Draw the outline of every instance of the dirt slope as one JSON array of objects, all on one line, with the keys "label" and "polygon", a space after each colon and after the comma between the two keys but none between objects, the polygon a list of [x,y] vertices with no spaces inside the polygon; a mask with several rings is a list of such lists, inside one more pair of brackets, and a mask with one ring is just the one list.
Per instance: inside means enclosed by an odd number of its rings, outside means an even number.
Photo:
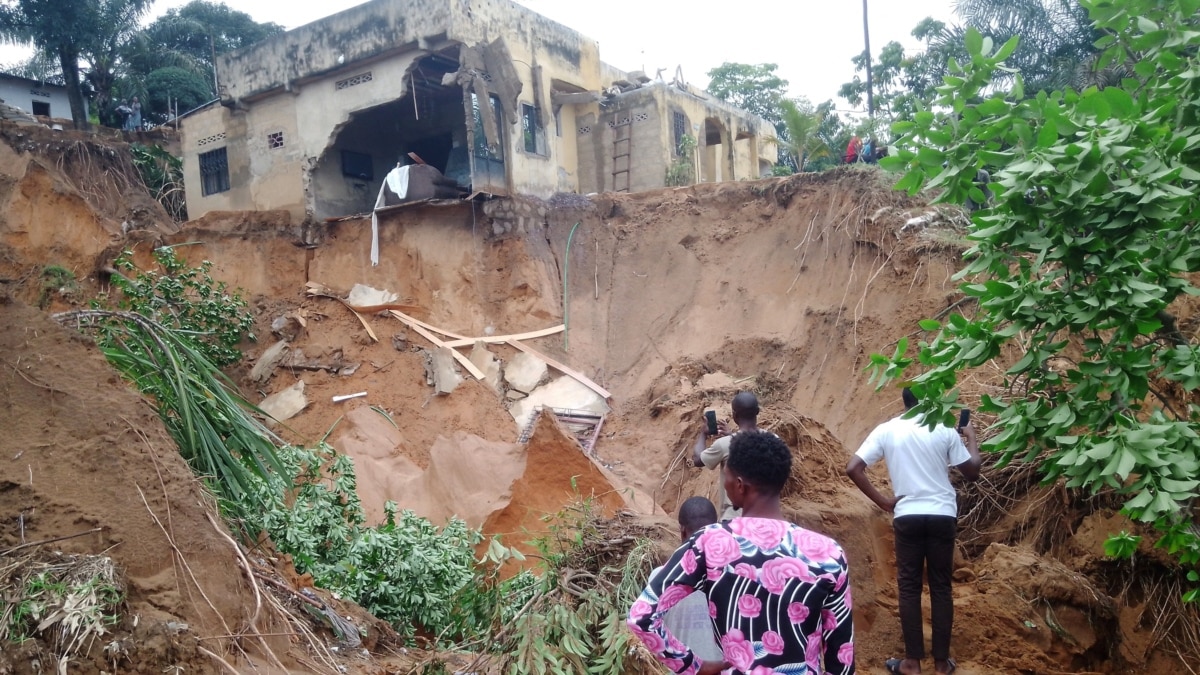
[{"label": "dirt slope", "polygon": [[[188,671],[205,672],[213,663],[197,652],[198,638],[232,634],[247,621],[254,602],[239,568],[233,564],[232,546],[212,527],[205,514],[213,508],[152,409],[116,375],[90,341],[53,323],[39,311],[0,298],[0,404],[6,412],[0,448],[0,549],[100,528],[99,532],[58,542],[42,549],[69,553],[110,555],[124,573],[127,583],[127,610],[116,634],[129,656],[121,661],[120,672],[161,673],[164,667],[180,665]],[[6,650],[0,664],[24,673],[30,661]],[[97,647],[94,661],[80,672],[111,668]],[[216,640],[206,644],[228,654],[225,641]],[[185,631],[168,630],[167,622],[187,623]]]}]

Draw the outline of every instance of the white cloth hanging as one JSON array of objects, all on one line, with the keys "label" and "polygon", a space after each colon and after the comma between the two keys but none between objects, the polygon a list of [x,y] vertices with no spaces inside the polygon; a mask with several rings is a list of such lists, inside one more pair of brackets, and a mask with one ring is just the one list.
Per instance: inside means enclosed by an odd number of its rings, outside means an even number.
[{"label": "white cloth hanging", "polygon": [[377,210],[386,205],[385,188],[391,190],[401,201],[406,197],[409,179],[409,166],[397,166],[390,171],[381,185],[372,214],[372,237],[370,258],[372,266],[379,266],[379,236]]}]

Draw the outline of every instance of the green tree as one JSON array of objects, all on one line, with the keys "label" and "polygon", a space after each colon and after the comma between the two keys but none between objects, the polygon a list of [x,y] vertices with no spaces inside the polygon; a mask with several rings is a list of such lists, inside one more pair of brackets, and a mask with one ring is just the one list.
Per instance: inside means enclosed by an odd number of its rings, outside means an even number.
[{"label": "green tree", "polygon": [[[1024,79],[1026,93],[1033,94],[1043,90],[1049,91],[1069,86],[1079,88],[1102,83],[1109,77],[1102,70],[1095,67],[1099,51],[1094,44],[1102,35],[1093,25],[1086,8],[1077,0],[957,0],[956,12],[963,22],[962,27],[949,32],[959,46],[966,29],[974,28],[997,44],[1003,44],[1016,35],[1020,37],[1020,44],[1008,60],[1007,66],[1018,70]],[[1010,82],[1009,72],[1001,71],[995,74],[999,81]],[[1119,77],[1110,83],[1119,83]]]},{"label": "green tree", "polygon": [[149,109],[157,113],[169,110],[169,104],[177,103],[181,113],[192,109],[212,99],[211,83],[193,70],[173,66],[158,69],[151,72],[145,79],[146,103]]},{"label": "green tree", "polygon": [[827,111],[816,110],[806,101],[799,102],[783,98],[779,105],[782,120],[786,133],[779,141],[780,150],[786,154],[798,171],[805,171],[809,160],[831,156],[831,150],[819,133]]},{"label": "green tree", "polygon": [[[140,32],[139,39],[125,53],[131,75],[148,101],[150,116],[165,119],[168,113],[167,98],[179,99],[181,112],[212,99],[218,95],[215,80],[215,56],[248,46],[284,31],[283,27],[274,23],[258,23],[248,14],[232,9],[225,4],[199,0],[194,0],[181,7],[171,9]],[[206,93],[199,97],[199,82],[204,82]],[[163,91],[165,85],[170,91]]]},{"label": "green tree", "polygon": [[96,6],[94,30],[82,43],[79,56],[83,64],[83,80],[91,88],[94,106],[101,120],[113,120],[108,114],[114,106],[114,89],[119,89],[118,81],[128,76],[126,61],[123,57],[140,35],[140,21],[150,7],[152,0],[93,0]]},{"label": "green tree", "polygon": [[714,97],[761,117],[777,125],[781,120],[779,112],[779,104],[785,98],[789,82],[776,75],[777,64],[768,63],[760,64],[747,64],[727,62],[707,72],[710,81],[707,90]]},{"label": "green tree", "polygon": [[[959,374],[1006,353],[1021,355],[1005,373],[1004,395],[983,396],[981,410],[996,415],[995,435],[985,443],[1002,465],[1017,459],[1038,464],[1047,480],[1064,479],[1067,487],[1123,495],[1126,515],[1155,525],[1163,535],[1157,544],[1178,557],[1192,582],[1200,581],[1200,542],[1192,516],[1200,481],[1200,341],[1178,321],[1187,296],[1200,295],[1192,282],[1200,264],[1200,0],[1082,0],[1102,35],[1097,67],[1129,67],[1135,75],[1117,86],[1026,95],[1022,76],[1014,76],[1012,89],[996,90],[996,75],[1019,46],[1015,36],[996,51],[993,41],[972,29],[964,35],[969,59],[961,68],[953,64],[931,108],[895,125],[898,153],[880,163],[905,173],[896,187],[913,192],[928,187],[940,202],[985,201],[974,177],[984,165],[992,170],[994,205],[974,214],[960,290],[979,304],[973,316],[952,313],[944,324],[928,320],[919,325],[931,334],[908,355],[908,339],[902,339],[893,355],[871,357],[877,377],[907,381],[921,400],[917,410],[932,424],[953,419]],[[1200,590],[1191,590],[1186,599],[1200,599]]]},{"label": "green tree", "polygon": [[[925,43],[925,48],[912,55],[907,54],[902,45],[893,41],[885,45],[871,67],[875,102],[874,109],[890,120],[909,119],[916,110],[926,105],[935,94],[935,87],[941,84],[950,57],[954,55],[955,33],[942,22],[927,18],[912,31],[912,35]],[[853,106],[864,105],[867,83],[857,74],[867,69],[866,53],[853,58],[856,74],[851,81],[842,85],[838,94]]]},{"label": "green tree", "polygon": [[87,128],[88,123],[84,99],[80,84],[79,59],[86,39],[93,32],[98,21],[96,4],[89,0],[4,0],[0,6],[0,38],[9,43],[21,45],[32,44],[38,49],[55,57],[62,72],[68,96],[73,121],[76,128]]},{"label": "green tree", "polygon": [[221,2],[211,2],[204,0],[193,0],[186,5],[169,10],[143,30],[144,44],[137,54],[130,54],[140,73],[147,74],[164,66],[185,67],[203,76],[210,86],[209,101],[218,94],[212,86],[216,66],[214,56],[246,47],[284,31],[282,25],[274,23],[258,23],[247,13],[234,10]]}]

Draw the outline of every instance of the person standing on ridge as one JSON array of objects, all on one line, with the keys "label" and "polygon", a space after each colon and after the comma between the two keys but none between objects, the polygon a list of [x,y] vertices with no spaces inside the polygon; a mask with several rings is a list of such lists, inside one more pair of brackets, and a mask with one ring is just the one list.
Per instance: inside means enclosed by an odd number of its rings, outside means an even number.
[{"label": "person standing on ridge", "polygon": [[[887,659],[885,666],[890,674],[919,675],[925,654],[921,600],[924,575],[928,578],[931,603],[932,649],[936,673],[943,675],[955,672],[956,664],[949,656],[953,619],[952,577],[957,523],[956,493],[949,479],[949,466],[955,466],[967,481],[977,481],[982,463],[974,427],[969,423],[957,431],[941,425],[931,430],[920,416],[906,418],[903,414],[876,427],[847,464],[846,473],[863,493],[884,511],[895,514],[893,521],[901,629],[905,644],[905,659]],[[865,469],[881,459],[885,460],[895,496],[885,497],[869,480]],[[917,397],[906,387],[901,394],[907,412],[917,404]]]},{"label": "person standing on ridge", "polygon": [[[697,438],[693,451],[693,465],[697,467],[706,467],[713,470],[723,467],[729,455],[732,436],[728,435],[723,423],[718,423],[718,437],[709,448],[704,447],[708,437],[707,425],[703,428]],[[738,429],[734,434],[747,431],[758,431],[757,418],[760,410],[757,396],[751,392],[743,391],[734,396],[731,403],[733,420]],[[741,514],[731,504],[722,486],[719,490],[719,497],[722,521],[727,521]]]}]

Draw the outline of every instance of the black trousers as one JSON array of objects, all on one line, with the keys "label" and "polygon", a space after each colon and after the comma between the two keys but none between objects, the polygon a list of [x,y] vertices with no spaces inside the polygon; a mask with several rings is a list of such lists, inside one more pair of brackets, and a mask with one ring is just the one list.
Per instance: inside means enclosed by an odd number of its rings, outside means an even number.
[{"label": "black trousers", "polygon": [[953,618],[952,578],[957,522],[955,517],[930,515],[910,515],[895,518],[893,522],[898,583],[900,620],[907,658],[920,660],[925,657],[921,600],[924,575],[928,578],[931,603],[932,655],[935,660],[948,660]]}]

